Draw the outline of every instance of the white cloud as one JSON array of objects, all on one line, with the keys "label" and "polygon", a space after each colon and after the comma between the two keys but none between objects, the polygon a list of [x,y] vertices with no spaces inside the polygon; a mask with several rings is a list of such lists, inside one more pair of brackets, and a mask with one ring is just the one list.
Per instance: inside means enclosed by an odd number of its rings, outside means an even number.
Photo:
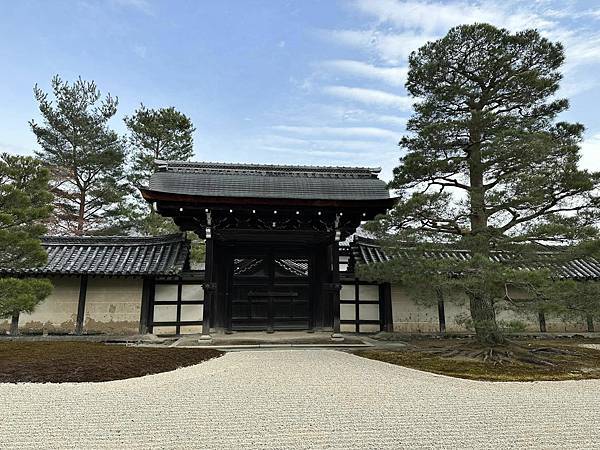
[{"label": "white cloud", "polygon": [[596,133],[590,137],[584,140],[584,141],[581,145],[581,151],[582,157],[580,161],[580,168],[587,169],[596,171],[600,171],[600,133]]},{"label": "white cloud", "polygon": [[317,32],[318,36],[336,43],[353,47],[362,48],[369,48],[373,43],[373,30],[338,30],[321,30]]},{"label": "white cloud", "polygon": [[407,59],[410,53],[417,50],[428,42],[435,40],[438,36],[430,34],[421,34],[412,32],[392,33],[379,33],[375,32],[373,44],[382,59],[391,64],[396,64]]},{"label": "white cloud", "polygon": [[569,74],[561,81],[559,90],[557,96],[559,98],[569,98],[592,89],[600,84],[600,80],[594,78],[588,74],[584,77],[573,74]]},{"label": "white cloud", "polygon": [[376,29],[371,30],[335,30],[323,31],[319,34],[326,39],[341,45],[345,45],[365,51],[374,52],[374,56],[389,64],[396,65],[406,60],[410,53],[423,45],[427,42],[435,39],[440,36],[430,34],[412,31],[405,31],[396,33],[388,31],[383,32]]},{"label": "white cloud", "polygon": [[[600,81],[595,71],[590,71],[588,67],[600,64],[600,33],[587,31],[575,30],[569,30],[562,27],[557,27],[543,33],[549,40],[561,42],[565,48],[565,62],[561,70],[564,77],[561,83],[560,95],[565,96],[573,96],[589,90],[599,85]],[[586,70],[582,69],[586,66]]]},{"label": "white cloud", "polygon": [[363,124],[367,123],[371,124],[376,123],[383,124],[394,127],[394,131],[403,129],[408,119],[405,117],[393,115],[379,114],[371,110],[367,110],[360,108],[340,108],[341,113],[337,114],[344,123],[359,123]]},{"label": "white cloud", "polygon": [[154,11],[152,6],[149,1],[145,0],[112,0],[115,5],[123,7],[128,7],[136,9],[148,15],[154,15]]},{"label": "white cloud", "polygon": [[[593,11],[569,10],[570,6],[559,3],[560,11],[551,10],[547,0],[537,0],[527,3],[514,0],[467,0],[449,1],[354,0],[350,5],[368,18],[359,29],[320,30],[320,37],[332,43],[358,50],[358,56],[345,56],[320,62],[311,77],[310,94],[314,95],[319,91],[340,101],[320,101],[318,111],[312,106],[306,111],[293,111],[287,118],[288,123],[296,123],[303,126],[281,125],[271,128],[278,135],[266,137],[262,145],[302,157],[302,155],[349,159],[382,161],[388,159],[391,168],[398,155],[397,143],[406,125],[406,116],[415,100],[403,95],[402,85],[406,77],[406,61],[410,53],[423,45],[444,35],[450,27],[465,23],[488,22],[513,32],[525,29],[537,28],[544,37],[564,43],[566,59],[560,96],[573,96],[600,84],[593,65],[600,65],[600,29],[594,26]],[[600,132],[586,139],[582,146],[582,167],[600,170]],[[588,22],[576,20],[575,13],[588,16]]]},{"label": "white cloud", "polygon": [[401,126],[405,126],[407,121],[407,118],[403,117],[388,115],[378,115],[374,117],[374,120],[378,121],[382,123],[386,123],[392,125]]},{"label": "white cloud", "polygon": [[330,139],[318,137],[307,137],[297,138],[273,134],[268,134],[261,137],[259,141],[263,145],[282,146],[292,148],[324,150],[341,151],[364,151],[367,149],[376,149],[379,151],[386,149],[394,149],[399,139],[398,135],[391,136],[386,140],[343,139]]},{"label": "white cloud", "polygon": [[385,91],[355,87],[341,86],[327,86],[323,88],[323,92],[333,96],[347,100],[358,102],[373,106],[377,105],[391,107],[395,107],[400,109],[407,110],[411,108],[413,101],[411,98],[390,93]]},{"label": "white cloud", "polygon": [[385,129],[373,127],[328,127],[324,126],[320,127],[296,126],[279,125],[277,126],[271,127],[276,130],[296,134],[312,136],[356,137],[367,138],[395,138],[399,135],[393,131]]},{"label": "white cloud", "polygon": [[405,84],[408,67],[379,67],[364,62],[353,60],[331,60],[320,63],[323,68],[371,79],[381,80],[388,84],[395,86],[401,86]]},{"label": "white cloud", "polygon": [[147,47],[144,45],[139,44],[135,44],[132,49],[133,49],[133,52],[138,56],[143,59],[145,59],[147,55]]},{"label": "white cloud", "polygon": [[325,157],[346,158],[352,157],[356,156],[356,153],[352,152],[337,151],[315,150],[305,148],[303,149],[295,148],[291,148],[272,146],[261,146],[260,148],[271,152],[287,154],[299,155],[304,157],[309,156]]},{"label": "white cloud", "polygon": [[564,72],[568,73],[572,71],[577,67],[584,64],[595,63],[600,62],[600,33],[592,33],[588,32],[583,38],[580,31],[568,30],[562,28],[558,28],[549,32],[545,33],[549,39],[562,42],[565,47],[566,59],[564,68]]},{"label": "white cloud", "polygon": [[480,22],[488,22],[514,30],[519,30],[525,28],[545,28],[551,25],[550,21],[529,11],[525,8],[516,9],[517,4],[509,1],[504,2],[502,7],[491,2],[476,4],[469,2],[457,2],[449,3],[418,1],[384,0],[355,0],[354,5],[360,11],[375,18],[381,22],[388,23],[404,28],[415,28],[428,33],[443,33],[448,29],[456,25]]},{"label": "white cloud", "polygon": [[[573,95],[586,91],[600,84],[585,76],[580,67],[600,64],[600,30],[585,24],[583,18],[594,20],[599,10],[575,10],[570,3],[560,4],[560,9],[553,9],[544,1],[526,3],[513,0],[480,2],[458,1],[370,0],[356,0],[351,3],[353,9],[376,20],[368,29],[321,30],[320,36],[339,44],[356,48],[368,53],[370,57],[386,64],[399,65],[406,61],[409,54],[429,41],[440,38],[452,27],[463,23],[488,22],[515,32],[525,29],[537,28],[541,34],[553,41],[560,41],[565,45],[566,61],[562,71],[565,75],[563,92]],[[353,70],[357,75],[362,71],[362,76],[367,76],[368,67],[348,66],[347,71]],[[371,68],[370,74],[373,79],[376,72]]]}]

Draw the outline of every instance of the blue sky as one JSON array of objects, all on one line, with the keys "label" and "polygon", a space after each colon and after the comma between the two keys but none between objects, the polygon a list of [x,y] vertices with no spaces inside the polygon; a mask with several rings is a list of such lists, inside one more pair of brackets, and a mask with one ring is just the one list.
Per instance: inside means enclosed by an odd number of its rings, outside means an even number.
[{"label": "blue sky", "polygon": [[422,2],[391,0],[236,0],[192,1],[113,0],[29,1],[0,2],[0,58],[4,62],[0,75],[0,151],[27,154],[38,148],[27,121],[40,117],[31,91],[35,82],[48,91],[51,78],[55,73],[70,81],[80,76],[95,80],[102,91],[119,97],[119,112],[110,125],[123,134],[123,116],[131,113],[141,102],[150,107],[174,106],[191,117],[195,125],[195,159],[234,162],[382,166],[387,179],[400,154],[397,145],[412,105],[403,87],[408,53],[428,40],[442,36],[452,25],[485,21],[514,30],[536,27],[547,37],[565,43],[567,57],[561,94],[571,99],[571,110],[562,118],[583,123],[587,128],[582,166],[600,169],[600,125],[597,112],[600,101],[600,1],[572,1]]}]

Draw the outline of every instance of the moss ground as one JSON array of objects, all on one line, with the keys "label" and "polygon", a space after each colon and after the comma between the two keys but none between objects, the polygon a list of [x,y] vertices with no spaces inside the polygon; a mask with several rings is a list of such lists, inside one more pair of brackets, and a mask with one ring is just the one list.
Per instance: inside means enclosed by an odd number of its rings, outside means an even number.
[{"label": "moss ground", "polygon": [[100,343],[71,342],[67,341],[53,342],[0,342],[0,382],[91,382],[115,380],[136,377],[168,371],[202,362],[220,356],[221,352],[210,349],[195,349],[128,347],[120,345],[108,345]]},{"label": "moss ground", "polygon": [[360,356],[429,372],[466,379],[492,381],[532,381],[555,380],[575,380],[600,378],[600,350],[584,348],[580,344],[600,343],[600,340],[585,339],[517,340],[494,350],[499,352],[514,351],[527,352],[533,350],[530,354],[543,355],[544,364],[525,362],[519,359],[498,361],[484,361],[481,356],[473,357],[465,356],[471,353],[477,353],[478,345],[473,339],[409,339],[406,346],[401,349],[387,350],[362,350],[353,352]]}]

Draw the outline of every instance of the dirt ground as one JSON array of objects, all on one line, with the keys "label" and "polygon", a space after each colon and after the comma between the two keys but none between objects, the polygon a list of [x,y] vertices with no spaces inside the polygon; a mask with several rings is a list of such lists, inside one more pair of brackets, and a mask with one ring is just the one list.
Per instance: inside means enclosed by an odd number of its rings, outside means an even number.
[{"label": "dirt ground", "polygon": [[353,353],[359,356],[434,373],[468,379],[491,381],[526,381],[600,379],[600,350],[582,347],[582,344],[600,343],[599,339],[572,338],[554,339],[512,339],[506,346],[496,349],[501,352],[517,350],[522,353],[530,353],[534,360],[542,360],[543,362],[526,362],[518,359],[498,361],[485,361],[481,354],[474,358],[467,355],[476,353],[477,345],[471,338],[413,338],[403,340],[407,345],[401,348],[362,350]]},{"label": "dirt ground", "polygon": [[97,382],[131,378],[168,371],[196,364],[222,355],[222,352],[210,349],[154,348],[136,347],[129,347],[122,345],[108,345],[100,343],[71,342],[67,341],[53,342],[0,342],[0,382]]}]

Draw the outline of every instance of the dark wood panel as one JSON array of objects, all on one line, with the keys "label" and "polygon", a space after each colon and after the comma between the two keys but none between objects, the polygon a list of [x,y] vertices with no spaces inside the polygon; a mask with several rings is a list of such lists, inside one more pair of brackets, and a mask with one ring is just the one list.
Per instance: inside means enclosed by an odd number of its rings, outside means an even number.
[{"label": "dark wood panel", "polygon": [[232,249],[229,258],[231,280],[229,294],[230,326],[231,330],[267,330],[308,329],[311,325],[311,286],[312,258],[307,249],[271,245],[267,246],[257,246]]}]

